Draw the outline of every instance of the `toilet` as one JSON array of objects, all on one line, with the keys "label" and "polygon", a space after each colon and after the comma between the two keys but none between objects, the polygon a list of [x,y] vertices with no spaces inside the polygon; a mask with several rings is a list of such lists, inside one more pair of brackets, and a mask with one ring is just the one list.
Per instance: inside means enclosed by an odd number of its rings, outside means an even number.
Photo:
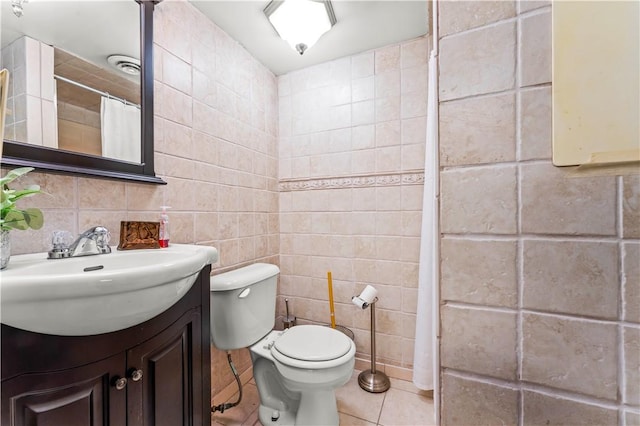
[{"label": "toilet", "polygon": [[253,366],[253,373],[260,399],[259,418],[263,425],[338,425],[339,421],[335,393],[335,389],[345,384],[351,377],[355,361],[355,343],[344,334],[330,327],[314,325],[299,325],[282,331],[274,330],[278,267],[272,264],[259,263],[210,277],[210,286],[212,343],[220,350],[230,350],[249,347]]}]

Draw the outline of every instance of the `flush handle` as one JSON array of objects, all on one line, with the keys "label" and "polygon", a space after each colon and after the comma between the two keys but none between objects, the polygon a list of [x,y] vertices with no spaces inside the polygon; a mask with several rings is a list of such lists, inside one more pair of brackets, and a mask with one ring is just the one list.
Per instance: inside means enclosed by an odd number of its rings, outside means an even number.
[{"label": "flush handle", "polygon": [[243,290],[242,291],[238,296],[238,298],[246,298],[250,293],[251,289],[248,287]]}]

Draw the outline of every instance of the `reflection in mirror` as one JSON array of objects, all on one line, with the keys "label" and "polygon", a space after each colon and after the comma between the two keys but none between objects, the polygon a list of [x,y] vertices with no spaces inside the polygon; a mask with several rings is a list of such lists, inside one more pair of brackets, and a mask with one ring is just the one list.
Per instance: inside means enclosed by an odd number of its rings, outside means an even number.
[{"label": "reflection in mirror", "polygon": [[[20,18],[14,13],[2,13],[2,67],[7,68],[13,75],[6,134],[8,139],[88,154],[99,155],[140,163],[139,149],[129,150],[124,148],[140,145],[139,127],[140,119],[139,110],[130,106],[139,104],[140,91],[139,62],[140,49],[138,7],[134,1],[108,1],[88,4],[82,2],[24,2]],[[120,69],[115,66],[127,61],[129,55],[132,66]],[[111,57],[125,58],[112,64],[107,60]],[[132,129],[128,133],[120,129]]]},{"label": "reflection in mirror", "polygon": [[21,18],[14,14],[8,2],[0,2],[2,25],[2,53],[0,66],[10,69],[14,79],[9,91],[7,122],[5,126],[5,156],[2,163],[20,165],[27,164],[44,169],[164,183],[155,176],[153,168],[153,116],[152,25],[154,0],[115,0],[95,2],[73,1],[33,1],[24,3]]},{"label": "reflection in mirror", "polygon": [[105,70],[58,48],[54,48],[54,74],[56,99],[57,127],[57,148],[72,151],[118,159],[140,163],[140,99],[139,66],[134,58],[128,58],[121,55],[113,55],[121,58],[118,64],[126,62],[132,64],[126,69],[138,70],[134,81],[109,70]]}]

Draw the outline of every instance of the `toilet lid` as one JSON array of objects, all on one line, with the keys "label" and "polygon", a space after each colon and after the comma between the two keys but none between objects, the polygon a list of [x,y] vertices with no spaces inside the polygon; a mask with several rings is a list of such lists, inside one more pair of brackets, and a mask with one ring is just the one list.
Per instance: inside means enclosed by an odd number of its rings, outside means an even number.
[{"label": "toilet lid", "polygon": [[334,359],[344,356],[350,349],[351,345],[351,341],[345,334],[329,327],[313,325],[302,325],[290,328],[280,337],[274,342],[274,349],[287,357],[307,361],[325,361]]}]

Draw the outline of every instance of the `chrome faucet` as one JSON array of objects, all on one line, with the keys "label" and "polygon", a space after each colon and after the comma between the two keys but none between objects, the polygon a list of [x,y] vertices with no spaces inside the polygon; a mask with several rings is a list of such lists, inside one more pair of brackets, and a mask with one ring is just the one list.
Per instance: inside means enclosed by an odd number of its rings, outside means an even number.
[{"label": "chrome faucet", "polygon": [[75,257],[79,256],[105,254],[110,253],[111,249],[108,244],[110,237],[109,231],[104,226],[97,226],[86,231],[79,236],[73,244],[69,247],[70,257]]},{"label": "chrome faucet", "polygon": [[84,232],[69,246],[60,242],[62,238],[54,234],[53,248],[49,253],[49,259],[55,259],[84,256],[93,255],[106,254],[111,253],[111,249],[108,244],[110,237],[109,231],[104,226],[96,226]]}]

